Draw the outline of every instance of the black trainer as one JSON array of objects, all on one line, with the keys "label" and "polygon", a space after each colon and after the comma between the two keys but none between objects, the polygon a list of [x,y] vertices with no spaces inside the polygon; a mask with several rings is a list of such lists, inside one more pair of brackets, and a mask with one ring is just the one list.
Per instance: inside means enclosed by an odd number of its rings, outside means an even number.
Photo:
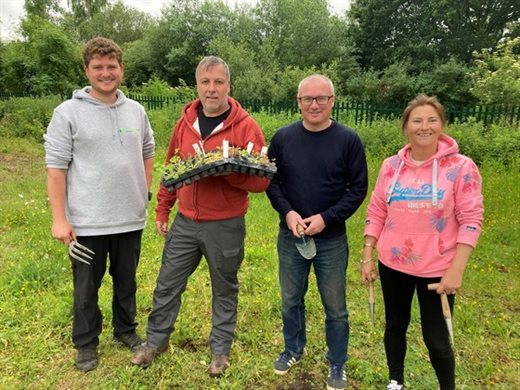
[{"label": "black trainer", "polygon": [[93,370],[98,367],[98,357],[97,353],[96,346],[87,346],[78,348],[78,352],[76,365],[77,369],[81,371],[86,372]]},{"label": "black trainer", "polygon": [[345,371],[343,368],[343,365],[331,364],[329,367],[329,373],[327,379],[327,390],[341,390],[345,389],[347,379]]},{"label": "black trainer", "polygon": [[144,342],[135,332],[129,332],[131,333],[126,333],[114,336],[115,340],[123,344],[127,347],[133,351]]},{"label": "black trainer", "polygon": [[279,375],[283,375],[287,373],[292,366],[297,363],[301,360],[301,355],[300,357],[296,357],[292,355],[288,352],[284,350],[274,362],[273,367],[274,365],[274,372]]}]

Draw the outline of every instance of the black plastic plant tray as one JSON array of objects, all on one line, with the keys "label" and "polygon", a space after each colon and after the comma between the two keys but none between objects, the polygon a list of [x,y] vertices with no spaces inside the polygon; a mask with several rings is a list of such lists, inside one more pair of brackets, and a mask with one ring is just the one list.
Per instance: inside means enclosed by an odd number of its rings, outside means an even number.
[{"label": "black plastic plant tray", "polygon": [[180,188],[184,185],[189,185],[203,178],[216,175],[225,172],[234,172],[264,177],[271,179],[276,171],[275,167],[261,165],[250,162],[246,157],[234,157],[224,159],[201,166],[183,174],[175,179],[162,179],[161,184],[170,192]]}]

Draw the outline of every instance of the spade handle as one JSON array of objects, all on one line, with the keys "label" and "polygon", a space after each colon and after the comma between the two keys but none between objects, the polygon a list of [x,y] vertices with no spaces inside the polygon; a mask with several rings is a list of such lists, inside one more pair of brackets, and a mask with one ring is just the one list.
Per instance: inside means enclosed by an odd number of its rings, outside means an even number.
[{"label": "spade handle", "polygon": [[304,228],[301,224],[298,223],[296,229],[297,227],[297,231],[300,236],[304,236],[305,235]]},{"label": "spade handle", "polygon": [[374,290],[374,282],[372,281],[370,281],[368,285],[368,302],[371,304],[375,303]]},{"label": "spade handle", "polygon": [[[440,293],[443,314],[445,319],[451,319],[451,311],[449,305],[448,298],[447,300],[447,295],[444,291],[441,295]],[[428,290],[435,290],[439,287],[439,283],[431,283],[433,284],[428,284]]]}]

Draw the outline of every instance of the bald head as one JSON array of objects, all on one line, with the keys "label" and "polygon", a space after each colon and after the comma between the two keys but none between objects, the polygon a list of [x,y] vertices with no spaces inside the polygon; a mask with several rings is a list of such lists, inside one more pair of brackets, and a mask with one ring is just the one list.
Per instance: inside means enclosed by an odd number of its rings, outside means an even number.
[{"label": "bald head", "polygon": [[322,82],[326,84],[330,87],[330,94],[328,95],[334,95],[334,86],[331,80],[327,77],[323,75],[319,74],[314,74],[305,78],[299,83],[298,90],[298,96],[301,96],[301,90],[304,85],[310,82]]}]

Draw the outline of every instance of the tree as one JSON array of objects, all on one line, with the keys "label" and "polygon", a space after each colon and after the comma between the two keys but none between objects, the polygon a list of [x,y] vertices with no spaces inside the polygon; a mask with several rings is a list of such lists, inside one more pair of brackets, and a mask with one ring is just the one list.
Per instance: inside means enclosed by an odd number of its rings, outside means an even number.
[{"label": "tree", "polygon": [[447,62],[450,58],[467,64],[472,62],[471,52],[484,48],[495,48],[502,38],[518,31],[509,28],[520,20],[520,8],[517,0],[488,1],[484,0],[355,0],[348,14],[350,19],[350,32],[359,51],[361,64],[364,69],[372,68],[380,70],[397,61],[408,58],[414,66],[416,74],[430,66],[433,61]]},{"label": "tree", "polygon": [[352,37],[355,45],[359,51],[359,57],[362,68],[366,70],[372,68],[376,70],[381,70],[395,62],[413,57],[413,61],[432,61],[435,54],[431,44],[432,39],[431,34],[432,30],[431,25],[427,28],[419,24],[420,10],[416,1],[390,0],[357,0],[352,3],[348,16],[350,20],[349,33]]},{"label": "tree", "polygon": [[220,35],[229,36],[236,19],[235,15],[226,4],[221,1],[208,1],[201,3],[197,0],[190,1],[186,0],[181,0],[170,4],[169,8],[165,9],[162,16],[157,25],[149,30],[143,39],[146,49],[144,54],[150,58],[133,58],[146,65],[148,73],[157,75],[161,79],[166,81],[173,86],[178,85],[180,79],[191,85],[195,82],[194,72],[197,64],[203,56],[208,54],[209,43],[214,38]]},{"label": "tree", "polygon": [[81,23],[78,27],[79,37],[81,41],[86,41],[92,38],[99,36],[109,37],[120,45],[141,39],[144,35],[145,31],[149,29],[153,23],[151,17],[144,13],[125,5],[120,0],[114,4],[107,5],[103,12],[97,12]]},{"label": "tree", "polygon": [[[476,98],[483,104],[505,104],[509,105],[520,106],[520,54],[516,54],[520,51],[520,36],[518,38],[507,40],[495,51],[483,50],[474,53],[476,67],[470,75],[475,82],[475,86],[471,91]],[[518,50],[515,54],[515,49]]]},{"label": "tree", "polygon": [[282,66],[291,65],[300,67],[317,66],[329,62],[339,54],[342,44],[337,34],[342,21],[336,17],[331,16],[327,0],[260,0],[255,10],[260,34],[262,41],[269,40],[275,49],[276,56]]},{"label": "tree", "polygon": [[471,93],[471,89],[474,83],[468,75],[471,69],[469,66],[451,57],[447,62],[441,63],[434,63],[430,70],[422,72],[417,78],[415,94],[420,93],[424,93],[436,96],[441,102],[447,106],[461,106],[473,104],[477,101]]},{"label": "tree", "polygon": [[150,46],[148,42],[143,39],[127,43],[124,47],[124,52],[123,61],[125,66],[124,81],[127,86],[134,87],[140,86],[151,78],[153,74],[152,68],[154,59],[150,50]]},{"label": "tree", "polygon": [[57,16],[62,14],[63,10],[59,4],[59,0],[24,0],[24,8],[27,13],[27,16],[36,16],[46,20],[50,20],[54,21]]},{"label": "tree", "polygon": [[70,95],[73,89],[81,85],[83,72],[81,66],[81,57],[78,45],[69,39],[68,35],[55,24],[38,16],[32,15],[22,21],[21,27],[24,40],[10,42],[6,44],[4,63],[3,88],[5,92],[16,95],[34,94],[38,95],[51,94],[63,94]]},{"label": "tree", "polygon": [[72,11],[73,18],[76,25],[79,25],[88,20],[93,18],[96,15],[104,11],[108,8],[109,4],[109,0],[67,0],[68,5],[71,7]]}]

